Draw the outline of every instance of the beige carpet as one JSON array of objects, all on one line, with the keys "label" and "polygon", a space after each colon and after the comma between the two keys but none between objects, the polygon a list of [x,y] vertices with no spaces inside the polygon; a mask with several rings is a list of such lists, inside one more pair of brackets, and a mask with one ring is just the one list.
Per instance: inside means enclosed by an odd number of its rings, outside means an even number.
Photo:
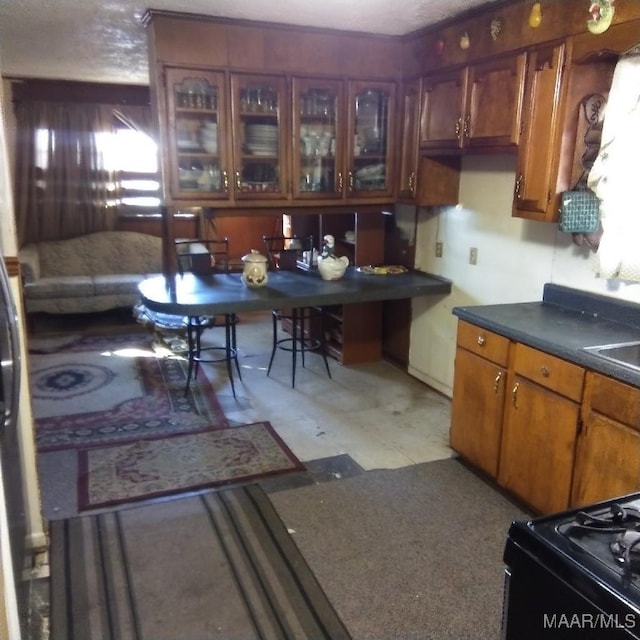
[{"label": "beige carpet", "polygon": [[51,527],[52,624],[50,640],[274,640],[349,640],[349,636],[262,490],[255,484],[236,488],[86,516],[52,522]]},{"label": "beige carpet", "polygon": [[128,443],[79,450],[78,505],[83,510],[136,500],[254,479],[304,469],[302,465],[266,421],[252,424],[167,437],[132,441]]},{"label": "beige carpet", "polygon": [[308,563],[355,640],[497,640],[500,636],[504,574],[502,556],[509,526],[514,519],[527,519],[527,514],[455,459],[449,459],[392,470],[375,470],[350,478],[271,494],[270,498]]}]

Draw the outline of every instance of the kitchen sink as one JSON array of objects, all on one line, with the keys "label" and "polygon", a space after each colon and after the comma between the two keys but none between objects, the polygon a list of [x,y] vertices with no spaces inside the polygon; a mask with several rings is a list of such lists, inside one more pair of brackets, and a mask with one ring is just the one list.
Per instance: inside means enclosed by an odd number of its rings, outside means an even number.
[{"label": "kitchen sink", "polygon": [[635,369],[640,371],[640,340],[631,342],[585,347],[585,350],[612,362]]}]

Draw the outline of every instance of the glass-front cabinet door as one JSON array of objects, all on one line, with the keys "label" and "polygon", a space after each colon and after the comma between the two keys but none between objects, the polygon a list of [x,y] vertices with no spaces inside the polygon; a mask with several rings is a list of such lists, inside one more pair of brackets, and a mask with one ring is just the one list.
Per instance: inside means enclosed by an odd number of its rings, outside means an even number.
[{"label": "glass-front cabinet door", "polygon": [[235,200],[261,199],[282,199],[286,197],[287,172],[286,159],[287,130],[285,125],[288,115],[286,104],[286,82],[284,77],[241,74],[232,74],[231,79],[232,95],[234,172],[232,178]]},{"label": "glass-front cabinet door", "polygon": [[344,153],[346,138],[346,129],[344,125],[344,82],[318,79],[293,78],[293,196],[297,199],[342,198],[345,180],[344,169]]},{"label": "glass-front cabinet door", "polygon": [[168,113],[168,169],[172,196],[176,199],[229,199],[229,156],[226,142],[229,132],[227,127],[226,110],[225,75],[221,72],[168,68],[166,72]]},{"label": "glass-front cabinet door", "polygon": [[393,192],[393,131],[395,96],[395,84],[382,82],[352,82],[349,88],[350,103],[348,147],[348,174],[347,183],[348,197],[370,197],[391,196]]}]

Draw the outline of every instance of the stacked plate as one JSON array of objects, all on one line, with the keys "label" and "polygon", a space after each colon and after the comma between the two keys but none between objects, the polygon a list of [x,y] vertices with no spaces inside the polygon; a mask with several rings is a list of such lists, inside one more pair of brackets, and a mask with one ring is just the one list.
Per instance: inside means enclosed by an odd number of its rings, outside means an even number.
[{"label": "stacked plate", "polygon": [[264,124],[246,124],[246,133],[245,142],[248,150],[251,154],[259,156],[266,156],[277,155],[278,151],[278,128],[276,125]]},{"label": "stacked plate", "polygon": [[218,153],[218,125],[214,122],[208,122],[203,125],[200,132],[202,148],[209,153],[214,154]]}]

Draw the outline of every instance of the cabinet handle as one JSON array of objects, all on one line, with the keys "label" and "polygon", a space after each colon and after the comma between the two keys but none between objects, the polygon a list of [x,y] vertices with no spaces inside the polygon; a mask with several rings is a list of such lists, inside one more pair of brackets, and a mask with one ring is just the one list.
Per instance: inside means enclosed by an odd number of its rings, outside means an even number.
[{"label": "cabinet handle", "polygon": [[521,198],[522,185],[523,185],[524,178],[522,174],[520,174],[517,179],[515,185],[514,193],[516,198],[519,199]]},{"label": "cabinet handle", "polygon": [[519,387],[519,383],[516,383],[512,391],[512,401],[513,407],[517,409],[517,395]]},{"label": "cabinet handle", "polygon": [[494,391],[497,395],[499,392],[500,383],[502,379],[503,373],[504,372],[500,371],[495,378],[494,383]]},{"label": "cabinet handle", "polygon": [[484,346],[486,342],[486,338],[484,336],[480,335],[479,334],[476,341],[479,346]]},{"label": "cabinet handle", "polygon": [[222,172],[223,188],[224,192],[227,193],[229,192],[229,180],[228,173],[226,170]]},{"label": "cabinet handle", "polygon": [[546,366],[542,366],[540,371],[543,377],[549,377],[550,375],[550,371]]},{"label": "cabinet handle", "polygon": [[238,193],[241,189],[241,181],[240,172],[236,170],[235,175],[235,184],[236,190]]},{"label": "cabinet handle", "polygon": [[344,184],[342,172],[338,172],[338,193],[342,193]]},{"label": "cabinet handle", "polygon": [[348,172],[348,188],[349,192],[352,192],[354,187],[354,181],[353,174],[350,170],[350,172]]},{"label": "cabinet handle", "polygon": [[455,133],[457,140],[461,141],[462,121],[462,116],[459,116],[459,117],[456,122],[455,127]]},{"label": "cabinet handle", "polygon": [[414,190],[415,172],[412,172],[409,176],[409,192],[413,194]]},{"label": "cabinet handle", "polygon": [[468,138],[469,136],[470,115],[466,115],[464,122],[463,131],[463,139]]}]

